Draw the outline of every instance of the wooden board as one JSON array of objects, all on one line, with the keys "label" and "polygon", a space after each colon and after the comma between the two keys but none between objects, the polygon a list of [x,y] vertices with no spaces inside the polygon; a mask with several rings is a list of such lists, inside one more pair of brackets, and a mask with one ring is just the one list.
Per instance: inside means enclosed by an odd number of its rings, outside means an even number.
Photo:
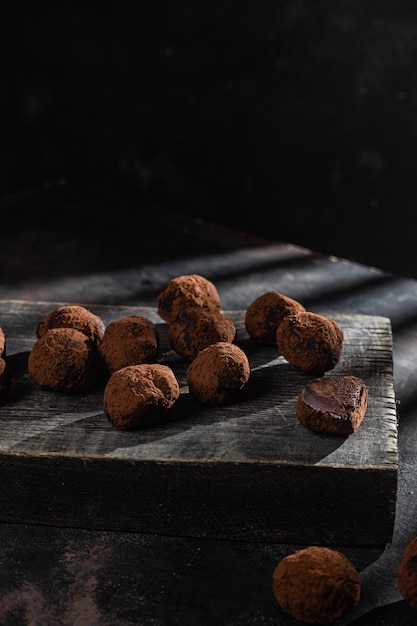
[{"label": "wooden board", "polygon": [[161,361],[172,366],[181,386],[181,396],[164,423],[135,432],[124,432],[113,427],[102,412],[103,388],[81,396],[40,390],[27,375],[27,360],[39,319],[62,302],[0,301],[0,324],[6,335],[7,362],[13,378],[10,391],[0,404],[0,521],[31,523],[188,536],[329,545],[363,545],[390,542],[394,523],[398,467],[396,406],[393,383],[391,320],[379,316],[328,314],[342,326],[345,336],[341,359],[334,370],[326,375],[353,374],[363,378],[369,389],[368,409],[359,430],[348,437],[331,437],[313,433],[300,425],[294,412],[298,390],[310,377],[294,369],[272,348],[259,348],[245,333],[243,311],[225,311],[237,323],[237,342],[248,354],[252,375],[240,401],[225,407],[203,407],[191,398],[186,384],[187,364],[170,349],[167,328],[153,308],[87,305],[107,323],[131,313],[147,316],[157,324],[161,342]]}]

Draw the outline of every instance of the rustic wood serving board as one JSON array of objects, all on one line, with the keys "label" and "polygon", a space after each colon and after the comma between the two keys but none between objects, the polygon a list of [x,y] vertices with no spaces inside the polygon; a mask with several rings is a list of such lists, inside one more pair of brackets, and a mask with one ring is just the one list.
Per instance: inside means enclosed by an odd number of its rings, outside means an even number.
[{"label": "rustic wood serving board", "polygon": [[161,343],[161,362],[171,365],[181,385],[181,396],[164,423],[135,432],[121,431],[112,426],[103,413],[103,387],[83,396],[40,390],[27,375],[27,357],[36,337],[36,326],[43,316],[61,303],[14,301],[0,301],[0,324],[6,335],[7,362],[13,379],[9,392],[0,399],[0,521],[144,532],[170,535],[352,546],[390,542],[394,523],[398,469],[396,405],[393,384],[392,343],[390,319],[377,316],[328,314],[342,326],[345,336],[341,359],[334,370],[326,375],[353,374],[363,378],[369,389],[368,409],[359,430],[348,437],[331,437],[313,433],[300,425],[294,412],[298,390],[310,377],[292,368],[274,348],[259,348],[245,333],[243,311],[225,311],[237,324],[237,344],[247,352],[251,366],[251,378],[239,402],[223,407],[203,407],[191,398],[186,384],[186,362],[170,349],[166,326],[153,308],[87,305],[106,322],[134,313],[151,318],[157,325]]}]

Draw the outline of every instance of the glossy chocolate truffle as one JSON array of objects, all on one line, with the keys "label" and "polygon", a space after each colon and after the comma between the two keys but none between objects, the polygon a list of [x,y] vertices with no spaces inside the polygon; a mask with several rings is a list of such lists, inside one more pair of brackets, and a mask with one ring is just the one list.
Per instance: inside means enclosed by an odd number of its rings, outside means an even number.
[{"label": "glossy chocolate truffle", "polygon": [[322,315],[306,311],[284,317],[277,329],[277,348],[281,355],[292,365],[305,373],[321,375],[335,367],[341,355],[344,338],[343,330],[337,322]]},{"label": "glossy chocolate truffle", "polygon": [[248,307],[245,314],[245,324],[246,330],[250,337],[258,344],[264,346],[277,346],[277,339],[276,335],[278,326],[284,317],[298,312],[305,311],[304,305],[276,291],[269,291],[256,298]]},{"label": "glossy chocolate truffle", "polygon": [[273,573],[273,593],[284,612],[303,622],[326,625],[331,624],[359,603],[361,592],[361,585],[359,575],[356,569],[343,553],[326,547],[311,546],[306,548],[298,550],[279,561]]},{"label": "glossy chocolate truffle", "polygon": [[134,365],[144,363],[151,363],[156,362],[159,354],[159,337],[156,326],[152,321],[146,317],[133,314],[110,322],[107,326],[99,346],[99,352],[103,360],[105,365],[110,373],[129,365]]},{"label": "glossy chocolate truffle", "polygon": [[28,373],[32,380],[40,387],[51,390],[65,392],[78,392],[91,389],[97,382],[101,372],[100,361],[96,347],[88,336],[74,328],[52,328],[45,332],[33,345],[28,358]]},{"label": "glossy chocolate truffle", "polygon": [[227,342],[218,342],[200,351],[188,367],[187,378],[190,394],[199,402],[210,405],[222,405],[237,400],[248,382],[250,375],[250,366],[247,356],[243,350],[235,344]]},{"label": "glossy chocolate truffle", "polygon": [[327,376],[314,379],[310,381],[299,391],[296,406],[296,414],[301,424],[309,429],[320,433],[332,435],[350,435],[358,429],[366,412],[368,397],[368,390],[363,380],[358,377],[350,375],[339,376]]},{"label": "glossy chocolate truffle", "polygon": [[157,300],[157,311],[161,318],[169,324],[182,310],[194,307],[202,308],[214,312],[219,313],[221,308],[220,297],[214,284],[203,276],[196,274],[182,275],[171,279],[164,289],[159,294]]},{"label": "glossy chocolate truffle", "polygon": [[176,378],[171,368],[162,364],[139,364],[125,367],[117,370],[110,376],[104,391],[104,412],[112,424],[118,428],[125,430],[133,430],[159,422],[173,406],[179,397],[179,386]]},{"label": "glossy chocolate truffle", "polygon": [[82,306],[78,305],[62,305],[50,311],[39,323],[36,330],[36,334],[38,338],[42,337],[47,331],[53,328],[62,328],[67,327],[74,328],[82,332],[89,337],[97,347],[103,335],[105,328],[104,324],[100,317],[94,314],[89,310]]},{"label": "glossy chocolate truffle", "polygon": [[233,342],[236,336],[236,327],[233,321],[229,318],[220,313],[210,311],[199,308],[190,308],[183,311],[178,315],[174,319],[169,325],[169,334],[171,346],[176,352],[190,362],[197,356],[198,352],[212,344],[223,341],[229,342]]}]

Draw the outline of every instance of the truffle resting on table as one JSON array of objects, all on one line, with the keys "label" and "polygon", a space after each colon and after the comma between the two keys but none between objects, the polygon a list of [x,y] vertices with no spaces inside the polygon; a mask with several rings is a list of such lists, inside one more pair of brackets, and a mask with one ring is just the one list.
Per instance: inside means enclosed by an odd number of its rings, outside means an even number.
[{"label": "truffle resting on table", "polygon": [[144,363],[152,363],[157,361],[159,354],[159,337],[156,325],[149,318],[139,315],[134,314],[115,320],[109,323],[106,328],[102,339],[99,345],[99,352],[105,366],[110,373],[129,365],[134,365]]},{"label": "truffle resting on table", "polygon": [[232,343],[236,336],[236,327],[233,321],[221,313],[209,311],[205,309],[197,308],[188,308],[179,313],[169,325],[169,335],[172,348],[181,356],[190,362],[197,356],[198,352],[212,344],[223,341]]},{"label": "truffle resting on table", "polygon": [[335,367],[339,360],[342,352],[344,337],[343,330],[337,322],[320,314],[304,311],[284,317],[277,329],[277,347],[280,354],[293,366],[301,371],[311,374],[321,375]]},{"label": "truffle resting on table", "polygon": [[179,385],[174,373],[170,367],[162,364],[138,364],[124,367],[115,371],[110,377],[105,387],[104,394],[104,413],[112,424],[116,427],[123,430],[133,430],[154,424],[165,418],[168,412],[173,406],[179,397]]},{"label": "truffle resting on table", "polygon": [[237,400],[250,379],[250,366],[247,356],[243,350],[235,344],[227,342],[217,342],[200,351],[188,367],[187,374],[187,381],[191,396],[203,404],[214,405],[222,405]]},{"label": "truffle resting on table", "polygon": [[357,376],[349,375],[341,375],[337,376],[326,376],[310,380],[300,390],[297,397],[296,412],[299,422],[308,429],[324,434],[335,435],[349,435],[356,432],[362,422],[367,408],[368,390],[364,381]]},{"label": "truffle resting on table", "polygon": [[157,300],[157,309],[158,313],[163,320],[169,324],[184,309],[196,307],[214,312],[219,313],[221,308],[220,298],[216,287],[209,279],[197,274],[191,274],[189,275],[181,275],[170,280],[166,286],[159,294]]},{"label": "truffle resting on table", "polygon": [[361,585],[359,575],[355,567],[342,552],[326,547],[311,546],[298,550],[280,560],[274,571],[272,588],[274,596],[285,613],[302,622],[326,625],[332,624],[339,618],[350,611],[359,603],[361,594]]},{"label": "truffle resting on table", "polygon": [[101,318],[84,307],[79,305],[62,305],[48,312],[42,320],[38,324],[36,330],[36,334],[38,338],[42,337],[46,332],[52,328],[60,328],[67,327],[74,328],[82,332],[89,337],[92,342],[97,346],[103,337],[105,325]]},{"label": "truffle resting on table", "polygon": [[294,313],[305,311],[305,307],[297,301],[285,295],[275,291],[269,291],[256,298],[247,308],[245,314],[245,325],[247,333],[255,343],[264,346],[277,346],[277,329],[283,318]]},{"label": "truffle resting on table", "polygon": [[10,378],[9,371],[6,358],[6,342],[4,330],[0,326],[0,393],[4,391],[9,388],[10,384]]},{"label": "truffle resting on table", "polygon": [[97,348],[88,336],[75,328],[50,328],[33,345],[28,358],[28,372],[30,377],[39,387],[51,390],[65,392],[79,392],[89,390],[99,381],[102,371]]},{"label": "truffle resting on table", "polygon": [[400,593],[409,606],[417,610],[417,536],[409,541],[404,551],[397,570],[397,585]]}]

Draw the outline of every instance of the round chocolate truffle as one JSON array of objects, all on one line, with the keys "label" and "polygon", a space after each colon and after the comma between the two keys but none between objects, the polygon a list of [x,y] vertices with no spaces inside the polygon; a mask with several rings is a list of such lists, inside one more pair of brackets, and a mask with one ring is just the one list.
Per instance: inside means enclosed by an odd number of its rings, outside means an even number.
[{"label": "round chocolate truffle", "polygon": [[321,375],[335,367],[341,355],[344,337],[343,331],[337,322],[322,315],[305,311],[284,317],[277,329],[277,348],[281,355],[292,365],[305,373]]},{"label": "round chocolate truffle", "polygon": [[88,336],[93,343],[97,346],[102,338],[105,329],[105,325],[99,316],[95,315],[91,311],[80,305],[62,305],[49,312],[39,323],[36,330],[36,334],[38,338],[42,337],[47,331],[53,328],[74,328]]},{"label": "round chocolate truffle", "polygon": [[4,331],[2,327],[0,327],[0,358],[5,358],[6,356],[6,342],[5,335]]},{"label": "round chocolate truffle", "polygon": [[250,366],[247,356],[243,350],[235,344],[227,342],[219,342],[211,345],[199,352],[187,369],[187,380],[190,394],[199,402],[210,405],[222,405],[233,401],[237,399],[248,382],[250,375]]},{"label": "round chocolate truffle", "polygon": [[414,537],[407,545],[403,553],[397,572],[397,585],[400,593],[409,606],[417,610],[417,537]]},{"label": "round chocolate truffle", "polygon": [[296,409],[297,418],[302,425],[316,432],[331,435],[349,435],[355,432],[359,428],[367,408],[368,392],[366,385],[363,380],[358,377],[350,375],[340,376],[325,376],[311,380],[299,391],[297,400]]},{"label": "round chocolate truffle", "polygon": [[343,553],[326,547],[311,546],[306,548],[298,550],[282,559],[275,568],[273,575],[273,593],[284,612],[303,622],[326,625],[331,624],[359,603],[361,592],[361,585],[359,575],[356,569]]},{"label": "round chocolate truffle", "polygon": [[182,275],[171,279],[164,289],[159,294],[157,300],[157,310],[161,318],[169,324],[181,311],[187,308],[198,307],[214,312],[219,313],[221,308],[220,297],[214,284],[203,276],[196,274]]},{"label": "round chocolate truffle", "polygon": [[121,368],[131,365],[156,362],[159,354],[159,337],[156,326],[152,321],[146,317],[134,314],[113,321],[108,324],[106,328],[102,339],[99,345],[99,352],[109,372],[112,373]]},{"label": "round chocolate truffle", "polygon": [[5,391],[9,388],[10,384],[10,376],[8,366],[6,361],[4,357],[0,357],[0,393]]},{"label": "round chocolate truffle", "polygon": [[229,318],[220,313],[216,313],[200,308],[192,308],[184,310],[178,315],[174,319],[169,325],[169,335],[172,348],[180,355],[191,362],[201,350],[212,344],[223,341],[232,343],[236,336],[236,327],[233,321]]},{"label": "round chocolate truffle", "polygon": [[284,317],[298,312],[305,311],[305,307],[301,303],[275,291],[269,291],[256,298],[248,307],[245,314],[245,324],[246,330],[250,337],[258,344],[264,346],[277,346],[277,341],[276,333],[278,326]]},{"label": "round chocolate truffle", "polygon": [[116,371],[110,376],[104,391],[104,412],[112,424],[118,428],[125,430],[132,430],[159,422],[173,406],[179,397],[179,385],[172,369],[166,365],[158,364],[140,364],[125,367]]},{"label": "round chocolate truffle", "polygon": [[39,386],[46,389],[65,392],[77,392],[91,389],[98,381],[101,372],[100,361],[96,347],[88,336],[74,328],[52,328],[44,333],[33,345],[28,358],[28,373],[32,380]]}]

